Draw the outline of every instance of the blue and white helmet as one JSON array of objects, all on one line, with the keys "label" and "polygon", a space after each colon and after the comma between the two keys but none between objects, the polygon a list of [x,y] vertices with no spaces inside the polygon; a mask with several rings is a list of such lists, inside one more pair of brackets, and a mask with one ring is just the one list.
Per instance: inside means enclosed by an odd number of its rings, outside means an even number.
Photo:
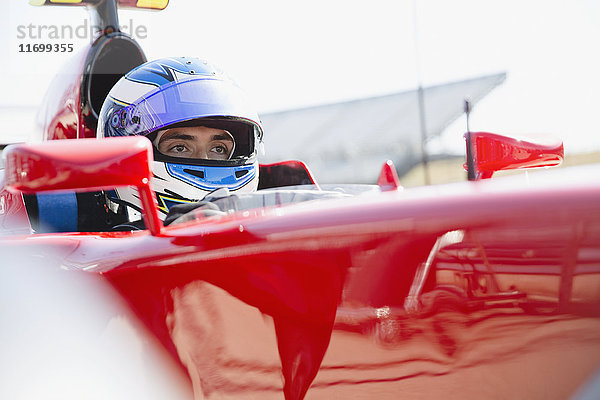
[{"label": "blue and white helmet", "polygon": [[[105,100],[99,116],[97,138],[136,135],[144,135],[154,142],[154,158],[152,187],[156,194],[160,212],[163,219],[172,205],[198,201],[214,190],[224,187],[233,192],[254,192],[258,185],[258,169],[257,151],[262,145],[263,130],[258,116],[239,87],[221,71],[206,61],[194,58],[182,57],[161,59],[145,63],[129,72],[116,83]],[[219,160],[175,157],[162,154],[156,146],[157,137],[168,128],[198,126],[226,130],[234,138],[234,148],[228,159]],[[141,203],[135,188],[117,188],[111,197],[118,204],[127,204],[130,220],[139,218],[139,214],[132,210],[141,209]]]}]

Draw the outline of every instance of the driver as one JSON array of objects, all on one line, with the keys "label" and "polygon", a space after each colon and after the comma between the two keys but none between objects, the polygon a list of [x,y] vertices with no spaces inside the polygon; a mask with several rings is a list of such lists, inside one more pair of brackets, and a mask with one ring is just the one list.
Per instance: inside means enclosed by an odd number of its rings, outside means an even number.
[{"label": "driver", "polygon": [[[208,194],[222,187],[233,193],[251,192],[257,190],[259,169],[256,155],[262,144],[263,131],[259,117],[236,84],[221,71],[206,61],[193,58],[181,57],[160,59],[143,64],[129,72],[116,83],[105,100],[100,113],[97,131],[98,138],[134,135],[142,135],[151,140],[154,148],[153,178],[151,184],[158,202],[159,214],[163,221],[173,206],[198,202]],[[106,193],[105,205],[131,227],[142,227],[141,205],[136,188],[122,187]]]}]

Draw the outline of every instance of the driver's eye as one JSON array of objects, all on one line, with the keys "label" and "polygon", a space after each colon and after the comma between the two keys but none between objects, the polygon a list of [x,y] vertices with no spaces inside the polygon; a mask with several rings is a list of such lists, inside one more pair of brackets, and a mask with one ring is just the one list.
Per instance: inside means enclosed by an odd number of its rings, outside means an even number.
[{"label": "driver's eye", "polygon": [[226,145],[222,144],[218,143],[220,144],[215,144],[210,147],[209,150],[208,154],[207,154],[209,159],[223,160],[228,159],[230,152],[230,151]]},{"label": "driver's eye", "polygon": [[174,152],[179,153],[185,152],[187,150],[186,146],[182,145],[176,145],[172,147],[171,146],[170,151]]}]

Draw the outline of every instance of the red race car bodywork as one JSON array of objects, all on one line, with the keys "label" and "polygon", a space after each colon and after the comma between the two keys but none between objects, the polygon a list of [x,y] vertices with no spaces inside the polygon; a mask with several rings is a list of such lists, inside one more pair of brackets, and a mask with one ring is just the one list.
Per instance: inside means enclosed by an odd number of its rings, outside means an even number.
[{"label": "red race car bodywork", "polygon": [[[3,237],[2,248],[48,259],[48,266],[101,275],[120,292],[137,315],[190,376],[195,393],[210,397],[244,396],[301,398],[308,392],[308,398],[359,397],[397,398],[399,393],[425,398],[447,395],[447,387],[457,385],[456,397],[486,396],[567,397],[594,371],[600,359],[598,306],[600,302],[600,185],[591,185],[588,178],[598,168],[582,169],[577,180],[568,168],[548,176],[538,175],[527,185],[518,184],[518,177],[368,194],[247,210],[216,218],[202,218],[152,231],[99,233],[54,233]],[[147,187],[149,143],[144,137],[102,141],[86,140],[17,146],[7,150],[7,187],[28,191],[103,188],[115,183]],[[4,191],[7,207],[2,221],[25,221],[22,207],[13,206],[19,195]],[[131,174],[112,177],[102,168],[118,162]],[[95,157],[81,156],[95,148]],[[144,210],[157,208],[152,201]],[[64,151],[75,145],[80,151]]]},{"label": "red race car bodywork", "polygon": [[[187,377],[196,398],[326,399],[339,398],[568,398],[593,378],[600,363],[600,193],[599,166],[551,171],[524,177],[519,176],[402,190],[391,164],[385,164],[377,185],[350,197],[333,188],[319,187],[302,163],[262,166],[261,179],[270,180],[269,188],[248,196],[250,207],[235,207],[226,215],[210,218],[194,212],[184,222],[163,228],[150,187],[151,146],[145,137],[94,140],[94,96],[84,98],[93,88],[89,65],[99,65],[96,56],[110,54],[108,42],[135,43],[121,34],[108,33],[97,40],[75,66],[74,81],[57,89],[48,104],[60,104],[47,114],[42,135],[46,143],[12,146],[5,150],[5,170],[0,170],[0,250],[39,260],[49,269],[96,276],[112,285],[144,326],[154,335]],[[90,232],[33,233],[21,193],[110,189],[119,185],[137,186],[142,197],[147,230],[128,232]],[[468,134],[478,178],[489,178],[496,170],[555,165],[562,160],[562,143],[538,144],[482,132]],[[287,168],[314,184],[285,188],[290,183],[275,177],[279,168]],[[312,201],[295,202],[300,195]]]}]

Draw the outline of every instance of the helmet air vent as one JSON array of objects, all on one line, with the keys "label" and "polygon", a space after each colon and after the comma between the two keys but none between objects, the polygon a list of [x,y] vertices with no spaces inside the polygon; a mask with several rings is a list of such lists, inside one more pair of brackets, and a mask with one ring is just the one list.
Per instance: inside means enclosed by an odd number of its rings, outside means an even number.
[{"label": "helmet air vent", "polygon": [[183,168],[183,172],[187,173],[200,178],[203,179],[204,179],[204,171],[200,170],[184,169]]}]

